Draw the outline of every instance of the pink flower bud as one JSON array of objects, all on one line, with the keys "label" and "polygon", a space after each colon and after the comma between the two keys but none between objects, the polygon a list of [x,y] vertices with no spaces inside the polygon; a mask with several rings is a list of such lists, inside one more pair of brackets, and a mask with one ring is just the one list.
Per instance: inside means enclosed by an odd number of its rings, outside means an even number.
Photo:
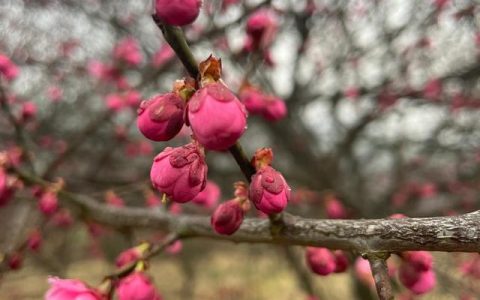
[{"label": "pink flower bud", "polygon": [[152,60],[152,64],[154,67],[159,68],[163,66],[170,61],[175,57],[175,53],[172,48],[168,44],[164,44],[153,56]]},{"label": "pink flower bud", "polygon": [[336,265],[335,258],[331,251],[325,248],[307,247],[306,254],[306,260],[308,265],[312,272],[322,276],[326,276],[335,271]]},{"label": "pink flower bud", "polygon": [[140,48],[136,39],[132,37],[128,37],[119,41],[113,50],[113,54],[114,58],[131,66],[138,66],[142,62],[143,58]]},{"label": "pink flower bud", "polygon": [[283,119],[287,114],[287,109],[286,105],[284,101],[277,97],[271,96],[267,96],[265,100],[266,101],[266,105],[264,110],[262,114],[264,118],[270,121],[277,121]]},{"label": "pink flower bud", "polygon": [[116,259],[115,264],[118,268],[120,268],[134,262],[140,258],[142,254],[141,250],[137,247],[133,247],[126,250],[125,250],[118,255]]},{"label": "pink flower bud", "polygon": [[0,75],[3,75],[4,77],[7,81],[11,81],[15,79],[18,75],[19,74],[19,70],[17,66],[6,56],[2,54],[0,54]]},{"label": "pink flower bud", "polygon": [[121,95],[113,93],[114,94],[108,94],[105,99],[107,108],[111,111],[114,112],[118,112],[125,108],[125,103]]},{"label": "pink flower bud", "polygon": [[266,166],[259,170],[258,170],[256,174],[252,176],[252,181],[250,187],[250,198],[257,209],[267,214],[279,213],[285,209],[290,197],[290,188],[281,173],[269,166]]},{"label": "pink flower bud", "polygon": [[358,257],[355,262],[354,267],[356,277],[363,283],[368,286],[370,287],[374,287],[375,282],[373,276],[371,272],[370,264],[369,264],[368,260]]},{"label": "pink flower bud", "polygon": [[22,121],[26,121],[32,119],[36,116],[37,112],[37,107],[35,103],[31,102],[26,102],[22,104],[21,115],[21,117]]},{"label": "pink flower bud", "polygon": [[423,271],[419,271],[415,269],[411,264],[405,263],[400,266],[399,271],[399,278],[403,285],[415,294],[419,295],[424,294],[430,291],[435,287],[436,283],[436,278],[435,274],[433,270]]},{"label": "pink flower bud", "polygon": [[433,260],[432,256],[429,252],[425,251],[408,251],[402,253],[402,256],[404,263],[407,263],[412,266],[415,270],[420,271],[427,271],[433,268]]},{"label": "pink flower bud", "polygon": [[167,247],[165,251],[170,254],[174,255],[180,253],[183,248],[183,245],[181,241],[179,240],[176,241]]},{"label": "pink flower bud", "polygon": [[203,206],[206,208],[210,208],[214,207],[218,203],[220,196],[221,193],[220,188],[217,184],[212,181],[208,180],[205,189],[192,199],[192,202],[198,205]]},{"label": "pink flower bud", "polygon": [[188,121],[197,140],[208,149],[213,150],[225,150],[235,144],[237,140],[241,137],[246,128],[246,120],[247,114],[244,106],[232,92],[221,83],[217,82],[208,84],[199,90],[193,95],[188,104]]},{"label": "pink flower bud", "polygon": [[343,251],[339,250],[333,252],[335,257],[335,263],[336,265],[334,273],[340,273],[345,272],[348,268],[349,263],[348,259],[346,255]]},{"label": "pink flower bud", "polygon": [[11,178],[9,177],[3,168],[0,168],[0,207],[5,205],[9,202],[13,195],[15,191]]},{"label": "pink flower bud", "polygon": [[147,207],[158,207],[162,205],[161,199],[158,197],[152,192],[148,194],[145,200],[145,203]]},{"label": "pink flower bud", "polygon": [[73,219],[71,214],[68,210],[64,209],[59,211],[52,216],[52,221],[55,226],[59,227],[66,228],[70,227],[73,223]]},{"label": "pink flower bud", "polygon": [[19,252],[14,252],[10,254],[9,253],[7,260],[8,267],[12,270],[18,270],[22,267],[23,263],[23,255]]},{"label": "pink flower bud", "polygon": [[249,113],[254,114],[260,114],[264,111],[266,106],[266,102],[264,100],[264,94],[259,90],[254,87],[250,86],[244,88],[242,88],[239,95],[240,99],[244,104]]},{"label": "pink flower bud", "polygon": [[165,23],[169,25],[180,26],[184,26],[193,23],[199,15],[200,9],[202,2],[201,0],[156,0],[155,10],[158,17]]},{"label": "pink flower bud", "polygon": [[88,300],[103,300],[104,298],[99,292],[89,287],[81,281],[72,279],[61,279],[54,277],[50,277],[48,281],[51,286],[47,292],[45,296],[45,300],[71,300],[75,299]]},{"label": "pink flower bud", "polygon": [[331,219],[342,219],[346,218],[347,215],[346,210],[342,203],[335,197],[333,196],[329,196],[325,201],[325,208],[327,217]]},{"label": "pink flower bud", "polygon": [[50,216],[56,212],[58,208],[58,201],[57,194],[48,190],[41,195],[39,200],[38,203],[38,207],[43,214],[47,216]]},{"label": "pink flower bud", "polygon": [[147,138],[154,141],[167,141],[171,139],[180,132],[184,123],[183,118],[184,109],[185,105],[183,99],[174,93],[168,93],[166,94],[158,95],[146,101],[142,101],[138,110],[137,125],[142,134]]},{"label": "pink flower bud", "polygon": [[213,228],[217,233],[225,235],[230,235],[237,231],[241,225],[243,221],[244,215],[244,211],[239,200],[233,199],[222,203],[216,208],[211,217],[211,224]]},{"label": "pink flower bud", "polygon": [[42,236],[40,231],[38,230],[33,230],[29,235],[27,241],[27,247],[31,250],[35,252],[39,250],[42,244]]},{"label": "pink flower bud", "polygon": [[124,101],[126,105],[132,108],[136,109],[140,103],[142,97],[139,91],[132,89],[130,90],[128,90],[124,95]]},{"label": "pink flower bud", "polygon": [[145,273],[137,271],[133,273],[121,280],[116,290],[119,300],[160,300],[161,298],[150,279]]},{"label": "pink flower bud", "polygon": [[205,163],[203,150],[198,147],[194,142],[181,147],[173,148],[169,147],[155,157],[152,167],[150,175],[153,186],[158,190],[166,194],[172,201],[182,203],[190,201],[200,192],[205,188],[208,167]]},{"label": "pink flower bud", "polygon": [[259,9],[248,17],[246,30],[248,35],[252,38],[255,48],[265,48],[270,46],[275,38],[278,27],[278,22],[275,14],[273,11],[266,9]]}]

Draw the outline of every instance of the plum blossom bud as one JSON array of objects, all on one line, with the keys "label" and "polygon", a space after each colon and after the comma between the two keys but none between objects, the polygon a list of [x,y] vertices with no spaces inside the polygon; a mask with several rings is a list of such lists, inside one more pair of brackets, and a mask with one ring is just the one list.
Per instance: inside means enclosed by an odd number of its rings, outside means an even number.
[{"label": "plum blossom bud", "polygon": [[123,99],[120,94],[112,93],[110,94],[109,94],[105,97],[106,105],[109,110],[113,112],[118,112],[125,108],[125,104]]},{"label": "plum blossom bud", "polygon": [[259,9],[249,16],[247,21],[246,30],[248,35],[252,40],[255,48],[265,48],[270,46],[275,38],[276,33],[278,28],[278,21],[275,14],[272,10],[264,9]]},{"label": "plum blossom bud", "polygon": [[153,186],[158,190],[166,194],[173,202],[184,203],[190,201],[200,192],[205,188],[208,168],[204,160],[204,155],[203,150],[195,143],[191,143],[181,147],[173,148],[169,147],[155,157],[151,170],[150,175]]},{"label": "plum blossom bud", "polygon": [[277,97],[273,96],[270,95],[265,98],[266,104],[265,108],[262,114],[264,118],[270,121],[277,121],[283,119],[287,114],[287,109],[286,105],[284,101]]},{"label": "plum blossom bud", "polygon": [[311,270],[313,272],[319,275],[324,276],[328,275],[334,272],[336,268],[335,256],[333,255],[331,251],[325,248],[307,247],[306,254],[306,258],[307,264]]},{"label": "plum blossom bud", "polygon": [[156,14],[161,20],[163,22],[169,25],[180,26],[184,26],[193,23],[199,15],[200,9],[202,2],[201,0],[156,0],[155,10]]},{"label": "plum blossom bud", "polygon": [[30,120],[34,118],[36,116],[37,112],[37,107],[35,103],[31,102],[25,102],[22,104],[21,113],[21,120],[24,121]]},{"label": "plum blossom bud", "polygon": [[335,197],[335,196],[331,195],[326,197],[325,204],[325,209],[327,217],[331,219],[342,219],[346,218],[347,215],[346,210],[342,203]]},{"label": "plum blossom bud", "polygon": [[142,101],[138,110],[137,125],[142,134],[147,138],[154,141],[168,141],[177,135],[183,127],[184,122],[183,117],[185,105],[181,97],[174,93],[168,93],[166,94],[158,95],[146,101]]},{"label": "plum blossom bud", "polygon": [[335,263],[336,265],[334,273],[340,273],[345,272],[348,268],[349,263],[348,259],[346,255],[343,251],[339,250],[335,251],[333,253],[335,257]]},{"label": "plum blossom bud", "polygon": [[4,75],[3,76],[7,81],[11,81],[15,79],[18,75],[19,74],[19,70],[17,66],[6,56],[2,54],[0,54],[0,75]]},{"label": "plum blossom bud", "polygon": [[416,295],[424,294],[430,291],[435,287],[436,283],[436,277],[434,271],[430,270],[423,272],[416,271],[412,266],[407,264],[402,264],[399,269],[399,278],[403,285]]},{"label": "plum blossom bud", "polygon": [[140,271],[136,271],[121,280],[116,290],[119,300],[161,300],[161,297],[156,290],[150,278],[144,273]]},{"label": "plum blossom bud", "polygon": [[43,193],[42,194],[38,202],[38,207],[41,212],[46,216],[50,216],[55,213],[58,209],[58,200],[57,195],[55,192],[51,191],[47,191]]},{"label": "plum blossom bud", "polygon": [[15,191],[13,180],[12,178],[8,176],[8,175],[3,168],[0,168],[0,207],[4,206],[5,205],[9,202],[13,195]]},{"label": "plum blossom bud", "polygon": [[19,252],[14,252],[10,254],[9,253],[7,260],[8,267],[12,270],[17,270],[21,268],[23,264],[23,255]]},{"label": "plum blossom bud", "polygon": [[114,58],[131,66],[138,66],[142,62],[143,58],[140,48],[136,39],[132,37],[128,37],[119,41],[113,50],[113,54]]},{"label": "plum blossom bud", "polygon": [[50,277],[48,281],[51,287],[50,288],[45,295],[45,300],[70,300],[74,299],[91,300],[103,300],[105,297],[100,294],[101,293],[94,289],[89,287],[81,281],[72,279],[61,279],[54,277]]},{"label": "plum blossom bud", "polygon": [[244,104],[249,113],[254,114],[262,114],[265,109],[266,104],[264,100],[264,94],[258,89],[252,86],[247,86],[240,89],[239,98]]},{"label": "plum blossom bud", "polygon": [[119,268],[134,262],[140,258],[143,254],[149,247],[149,243],[143,243],[135,247],[127,249],[120,253],[116,259],[115,265]]},{"label": "plum blossom bud", "polygon": [[409,251],[407,252],[403,252],[401,256],[403,260],[399,270],[399,278],[403,285],[415,294],[423,294],[428,292],[434,288],[436,284],[436,277],[433,271],[433,262],[431,254],[425,251]]},{"label": "plum blossom bud", "polygon": [[38,230],[33,230],[29,235],[27,239],[27,247],[31,250],[35,252],[39,250],[42,244],[42,235],[40,231]]},{"label": "plum blossom bud", "polygon": [[175,57],[175,53],[169,44],[164,44],[153,56],[152,61],[152,65],[157,68],[159,68],[163,66],[170,61]]},{"label": "plum blossom bud", "polygon": [[58,227],[65,228],[66,228],[70,227],[73,223],[73,218],[69,210],[66,209],[62,209],[53,215],[52,220],[53,224]]},{"label": "plum blossom bud", "polygon": [[132,108],[137,108],[141,101],[142,96],[141,95],[139,91],[132,89],[130,90],[129,90],[125,93],[123,98],[124,98],[125,105],[126,105]]},{"label": "plum blossom bud", "polygon": [[242,135],[246,129],[246,122],[247,114],[244,106],[230,90],[220,82],[215,82],[206,85],[195,93],[190,100],[188,104],[188,121],[197,140],[208,149],[213,150],[225,150],[232,146]]},{"label": "plum blossom bud", "polygon": [[183,248],[183,245],[181,241],[179,240],[178,240],[174,242],[165,249],[166,252],[173,255],[180,253]]},{"label": "plum blossom bud", "polygon": [[237,231],[241,225],[243,221],[244,215],[244,210],[242,207],[242,201],[238,199],[233,199],[222,203],[216,208],[211,217],[211,224],[213,228],[217,233],[225,235],[230,235]]},{"label": "plum blossom bud", "polygon": [[217,184],[212,181],[208,180],[205,189],[192,199],[192,202],[198,205],[203,206],[206,208],[211,208],[215,206],[218,202],[221,194],[220,188]]},{"label": "plum blossom bud", "polygon": [[250,198],[257,209],[267,214],[279,213],[285,209],[290,197],[290,188],[281,173],[269,166],[267,166],[259,170],[258,170],[256,174],[252,176],[252,181],[250,187]]}]

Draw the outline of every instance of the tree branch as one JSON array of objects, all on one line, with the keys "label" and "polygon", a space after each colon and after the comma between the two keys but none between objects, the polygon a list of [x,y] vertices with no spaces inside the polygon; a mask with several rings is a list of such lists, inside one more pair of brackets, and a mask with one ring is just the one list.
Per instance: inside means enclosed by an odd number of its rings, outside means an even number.
[{"label": "tree branch", "polygon": [[373,254],[368,254],[367,257],[369,261],[377,292],[378,296],[380,300],[394,300],[390,278],[388,272],[388,268],[386,262],[386,258],[381,255]]},{"label": "tree branch", "polygon": [[[93,199],[61,190],[58,196],[79,208],[84,215],[100,223],[114,227],[128,227],[162,229],[174,232],[186,238],[201,237],[238,242],[312,246],[355,251],[362,253],[416,251],[422,250],[431,251],[460,252],[480,252],[480,211],[457,216],[443,217],[388,219],[354,220],[321,220],[304,218],[284,213],[284,226],[278,231],[272,233],[270,220],[257,218],[251,219],[245,219],[239,230],[231,236],[218,235],[210,226],[210,217],[193,215],[171,215],[163,211],[155,211],[145,208],[120,208],[101,204]],[[49,182],[18,170],[14,170],[24,182],[30,184],[49,185]]]}]

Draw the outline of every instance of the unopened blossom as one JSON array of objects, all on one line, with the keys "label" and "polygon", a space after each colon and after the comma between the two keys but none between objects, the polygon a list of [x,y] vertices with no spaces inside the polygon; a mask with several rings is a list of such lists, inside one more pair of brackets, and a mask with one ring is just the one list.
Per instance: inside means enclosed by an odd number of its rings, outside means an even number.
[{"label": "unopened blossom", "polygon": [[160,300],[162,299],[156,290],[150,278],[144,272],[136,271],[121,280],[116,290],[119,300]]},{"label": "unopened blossom", "polygon": [[335,257],[331,251],[325,248],[307,247],[306,254],[306,258],[307,264],[312,271],[313,272],[319,275],[325,276],[331,274],[336,270],[336,266]]},{"label": "unopened blossom", "polygon": [[345,272],[348,268],[349,262],[347,257],[345,253],[341,250],[337,250],[333,252],[335,259],[335,268],[334,272],[336,273],[340,273]]},{"label": "unopened blossom", "polygon": [[30,120],[34,118],[36,118],[35,117],[37,113],[37,105],[34,103],[29,101],[22,103],[21,114],[21,120],[24,121]]},{"label": "unopened blossom", "polygon": [[8,267],[12,270],[18,270],[22,267],[23,263],[23,255],[19,252],[12,252],[14,253],[10,253],[7,258],[7,263]]},{"label": "unopened blossom", "polygon": [[55,226],[63,228],[67,228],[71,226],[73,223],[73,218],[69,210],[65,209],[61,209],[52,216],[52,222]]},{"label": "unopened blossom", "polygon": [[131,37],[127,37],[119,41],[116,45],[113,51],[114,58],[131,66],[138,66],[142,62],[143,58],[138,42],[135,38]]},{"label": "unopened blossom", "polygon": [[159,68],[163,66],[170,61],[175,57],[175,53],[169,44],[164,44],[153,56],[152,61],[152,65],[157,68]]},{"label": "unopened blossom", "polygon": [[284,118],[287,114],[287,108],[285,102],[281,99],[277,97],[269,95],[265,98],[266,103],[265,108],[262,113],[262,116],[266,119],[270,121],[278,121]]},{"label": "unopened blossom", "polygon": [[136,109],[140,103],[142,98],[142,96],[139,91],[132,89],[130,89],[124,93],[123,98],[125,105]]},{"label": "unopened blossom", "polygon": [[38,201],[38,207],[41,212],[47,216],[50,216],[54,214],[58,209],[58,200],[56,192],[50,191],[45,191],[40,197]]},{"label": "unopened blossom", "polygon": [[204,155],[203,150],[195,143],[191,143],[184,146],[175,148],[168,147],[155,157],[150,174],[151,181],[154,187],[161,192],[165,193],[172,201],[182,203],[190,201],[200,192],[205,188],[208,168],[204,160]]},{"label": "unopened blossom", "polygon": [[183,248],[183,244],[182,241],[178,240],[174,242],[165,249],[166,252],[173,255],[180,253]]},{"label": "unopened blossom", "polygon": [[127,249],[120,253],[117,257],[115,263],[115,265],[119,268],[134,262],[138,260],[142,255],[149,247],[149,246],[146,242],[135,247]]},{"label": "unopened blossom", "polygon": [[270,46],[275,38],[278,28],[278,22],[277,18],[275,14],[272,10],[266,9],[259,9],[250,15],[247,21],[246,30],[248,35],[251,39],[254,46],[254,48],[265,48]]},{"label": "unopened blossom", "polygon": [[238,99],[226,86],[219,82],[215,82],[206,85],[195,93],[190,100],[188,104],[188,121],[194,134],[196,139],[209,150],[225,150],[235,144],[237,140],[241,137],[246,129],[246,122],[247,114],[244,106]]},{"label": "unopened blossom", "polygon": [[290,188],[281,173],[269,166],[266,166],[256,172],[256,174],[252,177],[252,181],[250,187],[250,198],[257,209],[267,214],[281,213],[287,205],[290,197]]},{"label": "unopened blossom", "polygon": [[265,109],[266,104],[264,100],[265,95],[258,89],[252,86],[246,86],[240,90],[239,97],[245,106],[249,113],[254,114],[262,114]]},{"label": "unopened blossom", "polygon": [[1,54],[0,55],[0,75],[4,75],[3,76],[7,81],[11,81],[15,79],[18,75],[19,74],[19,70],[17,66],[10,60],[10,58],[5,55]]},{"label": "unopened blossom", "polygon": [[184,113],[185,103],[180,96],[174,93],[167,93],[155,96],[149,100],[142,101],[138,110],[137,126],[142,134],[147,138],[154,141],[168,141],[177,135],[183,127],[184,121],[183,117]]},{"label": "unopened blossom", "polygon": [[233,199],[222,203],[216,208],[211,217],[211,224],[213,228],[217,233],[225,235],[230,235],[237,231],[241,225],[243,221],[244,215],[244,210],[241,203],[238,199]]},{"label": "unopened blossom", "polygon": [[408,251],[401,254],[402,262],[399,268],[399,278],[401,283],[415,294],[423,294],[428,292],[434,288],[436,284],[436,277],[433,268],[433,260],[431,254],[426,251]]},{"label": "unopened blossom", "polygon": [[346,210],[344,206],[336,197],[332,196],[328,196],[325,200],[325,211],[328,218],[333,219],[343,219],[347,217],[347,215]]},{"label": "unopened blossom", "polygon": [[40,231],[38,230],[34,230],[28,235],[27,240],[27,247],[31,250],[35,252],[39,250],[42,244],[42,235]]},{"label": "unopened blossom", "polygon": [[169,25],[180,26],[184,26],[192,23],[195,21],[199,14],[202,3],[202,0],[155,0],[155,10],[156,14],[160,19],[163,22]]},{"label": "unopened blossom", "polygon": [[207,208],[211,208],[215,206],[218,202],[221,194],[220,188],[215,182],[208,180],[205,189],[192,199],[192,202],[198,205],[203,206]]},{"label": "unopened blossom", "polygon": [[0,168],[0,207],[6,205],[12,198],[15,191],[15,190],[12,178],[9,176],[3,168]]},{"label": "unopened blossom", "polygon": [[102,295],[96,290],[87,286],[87,285],[79,280],[71,279],[60,279],[55,277],[51,277],[48,281],[50,285],[50,288],[45,295],[45,300],[103,300],[107,298]]},{"label": "unopened blossom", "polygon": [[116,93],[112,93],[110,94],[109,94],[105,97],[106,105],[109,110],[113,112],[118,112],[122,110],[125,106],[124,100],[123,100],[122,96]]}]

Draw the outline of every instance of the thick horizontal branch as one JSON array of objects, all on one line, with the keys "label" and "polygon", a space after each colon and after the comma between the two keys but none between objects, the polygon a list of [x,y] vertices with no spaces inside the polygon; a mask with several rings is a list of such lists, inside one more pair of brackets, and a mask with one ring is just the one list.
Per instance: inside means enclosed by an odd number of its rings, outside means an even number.
[{"label": "thick horizontal branch", "polygon": [[[286,245],[318,246],[334,249],[357,251],[361,253],[392,252],[419,250],[455,252],[480,252],[480,211],[458,216],[421,218],[354,220],[324,220],[303,218],[285,213],[283,217],[284,222],[280,231],[272,231],[270,219],[245,219],[241,227],[234,235],[228,236],[219,235],[212,230],[209,216],[187,215],[172,215],[164,211],[133,207],[125,208],[114,207],[102,204],[89,197],[74,194],[64,191],[60,191],[58,196],[81,209],[83,215],[100,223],[115,227],[125,227],[162,229],[177,233],[185,237],[202,237],[237,242],[281,244]],[[37,177],[15,170],[21,179],[30,184],[48,185],[49,183]]]}]

